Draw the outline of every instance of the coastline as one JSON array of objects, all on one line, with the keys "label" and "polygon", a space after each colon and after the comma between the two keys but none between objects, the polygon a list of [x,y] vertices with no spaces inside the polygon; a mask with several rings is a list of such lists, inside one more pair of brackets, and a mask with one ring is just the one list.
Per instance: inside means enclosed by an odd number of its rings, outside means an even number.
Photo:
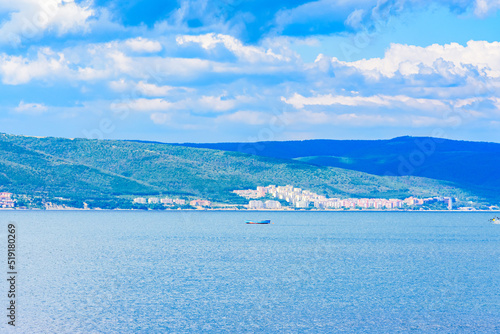
[{"label": "coastline", "polygon": [[339,212],[456,212],[460,213],[473,212],[500,212],[500,210],[478,210],[480,209],[472,210],[430,210],[359,210],[355,209],[341,210],[308,210],[300,209],[296,210],[292,209],[219,209],[170,209],[158,210],[150,209],[146,210],[136,209],[102,209],[98,208],[94,209],[68,208],[47,209],[29,208],[31,209],[8,208],[0,208],[0,212],[3,211],[124,211],[147,212],[177,212],[181,211],[198,212],[222,212],[226,211],[257,212],[328,212],[332,213]]}]

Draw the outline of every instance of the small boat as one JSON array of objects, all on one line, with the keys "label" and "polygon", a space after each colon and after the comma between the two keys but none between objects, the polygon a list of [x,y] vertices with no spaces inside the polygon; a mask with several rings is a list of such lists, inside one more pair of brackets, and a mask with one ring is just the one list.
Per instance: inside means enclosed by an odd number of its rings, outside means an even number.
[{"label": "small boat", "polygon": [[254,220],[246,220],[246,224],[270,224],[270,220],[262,220],[258,221]]},{"label": "small boat", "polygon": [[491,219],[490,218],[490,222],[492,222],[494,224],[500,224],[500,219],[499,217],[495,217]]}]

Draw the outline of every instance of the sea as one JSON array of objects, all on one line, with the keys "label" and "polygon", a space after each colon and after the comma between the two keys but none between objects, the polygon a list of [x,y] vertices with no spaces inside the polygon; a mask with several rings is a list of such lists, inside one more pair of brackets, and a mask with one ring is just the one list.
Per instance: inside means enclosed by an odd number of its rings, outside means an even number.
[{"label": "sea", "polygon": [[[0,211],[1,276],[0,295],[0,333],[500,333],[500,226],[488,222],[496,214],[485,212],[353,212],[147,211]],[[15,326],[9,325],[9,270],[8,266],[8,224],[15,226]],[[245,225],[246,219],[272,219],[270,225]]]}]

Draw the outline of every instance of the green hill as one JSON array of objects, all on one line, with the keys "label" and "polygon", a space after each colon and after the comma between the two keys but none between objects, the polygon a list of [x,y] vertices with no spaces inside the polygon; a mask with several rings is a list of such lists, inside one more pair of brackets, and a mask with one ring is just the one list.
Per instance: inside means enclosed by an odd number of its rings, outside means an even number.
[{"label": "green hill", "polygon": [[448,140],[440,138],[424,137],[411,137],[407,136],[386,140],[315,140],[249,143],[238,143],[180,144],[184,146],[242,152],[263,156],[285,159],[293,159],[315,165],[341,168],[359,171],[375,175],[382,175],[415,176],[450,182],[479,196],[498,203],[500,199],[500,152],[500,144],[496,143]]},{"label": "green hill", "polygon": [[304,162],[251,155],[247,154],[156,143],[147,143],[124,141],[25,137],[0,134],[0,190],[52,199],[58,197],[79,201],[100,200],[112,200],[126,196],[149,195],[171,195],[187,197],[199,197],[221,202],[234,202],[243,200],[230,192],[236,189],[254,188],[261,185],[284,185],[289,184],[332,197],[356,197],[403,198],[411,195],[468,197],[472,195],[447,182],[414,177],[386,177],[333,167],[315,166]]}]

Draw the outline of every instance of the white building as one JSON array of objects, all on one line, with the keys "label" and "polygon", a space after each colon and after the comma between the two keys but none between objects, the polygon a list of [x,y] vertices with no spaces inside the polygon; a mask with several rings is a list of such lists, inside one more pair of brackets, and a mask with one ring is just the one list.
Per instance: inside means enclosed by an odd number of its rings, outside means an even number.
[{"label": "white building", "polygon": [[281,207],[281,203],[278,201],[270,200],[266,200],[264,204],[266,209],[280,209]]},{"label": "white building", "polygon": [[157,198],[155,197],[152,197],[148,198],[148,203],[151,204],[157,204],[161,201]]},{"label": "white building", "polygon": [[173,204],[173,200],[169,198],[164,198],[159,201],[163,204]]},{"label": "white building", "polygon": [[262,201],[258,200],[251,200],[253,201],[249,201],[249,208],[252,209],[263,209],[264,207],[264,203]]},{"label": "white building", "polygon": [[298,201],[295,203],[295,207],[298,208],[305,208],[309,207],[309,202],[304,200],[302,201]]}]

